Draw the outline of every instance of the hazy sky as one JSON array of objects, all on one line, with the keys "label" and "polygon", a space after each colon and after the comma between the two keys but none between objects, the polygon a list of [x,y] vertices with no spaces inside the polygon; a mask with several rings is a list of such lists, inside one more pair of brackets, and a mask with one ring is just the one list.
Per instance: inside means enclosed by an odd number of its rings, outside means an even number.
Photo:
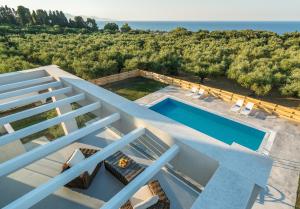
[{"label": "hazy sky", "polygon": [[11,7],[15,7],[18,5],[23,5],[32,9],[43,8],[41,9],[61,10],[67,13],[77,15],[96,16],[102,18],[108,18],[118,20],[300,20],[300,0],[0,0],[0,5],[7,5]]}]

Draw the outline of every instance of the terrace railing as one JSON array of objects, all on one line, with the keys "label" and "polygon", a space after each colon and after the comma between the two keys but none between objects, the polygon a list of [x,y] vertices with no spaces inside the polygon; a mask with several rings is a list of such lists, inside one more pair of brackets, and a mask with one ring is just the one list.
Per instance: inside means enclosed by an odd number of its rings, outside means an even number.
[{"label": "terrace railing", "polygon": [[276,115],[281,118],[288,119],[300,123],[300,111],[292,108],[287,107],[273,103],[260,100],[246,96],[227,91],[220,89],[206,86],[202,84],[195,83],[167,76],[152,72],[140,70],[136,70],[113,75],[92,80],[93,83],[99,85],[103,85],[114,82],[123,80],[129,78],[140,76],[162,82],[163,83],[180,87],[184,89],[190,89],[194,87],[199,89],[201,88],[205,90],[209,94],[213,96],[221,99],[225,101],[234,103],[239,99],[244,99],[245,102],[251,102],[255,104],[255,107],[263,110],[271,114]]}]

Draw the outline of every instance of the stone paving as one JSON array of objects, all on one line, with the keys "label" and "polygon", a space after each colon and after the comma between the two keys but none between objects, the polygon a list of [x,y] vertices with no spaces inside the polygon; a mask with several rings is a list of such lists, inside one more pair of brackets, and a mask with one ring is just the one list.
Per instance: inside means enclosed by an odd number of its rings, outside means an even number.
[{"label": "stone paving", "polygon": [[260,195],[253,207],[253,209],[290,209],[294,208],[298,185],[300,166],[300,124],[276,117],[259,110],[254,110],[252,114],[248,117],[243,116],[239,114],[230,111],[231,104],[210,96],[200,99],[194,99],[186,95],[188,91],[172,86],[169,86],[158,91],[148,95],[140,99],[136,100],[137,103],[145,106],[163,97],[170,96],[176,97],[182,100],[190,102],[213,111],[235,119],[243,121],[252,125],[269,129],[277,132],[276,137],[270,151],[269,155],[274,161],[269,180],[265,193]]}]

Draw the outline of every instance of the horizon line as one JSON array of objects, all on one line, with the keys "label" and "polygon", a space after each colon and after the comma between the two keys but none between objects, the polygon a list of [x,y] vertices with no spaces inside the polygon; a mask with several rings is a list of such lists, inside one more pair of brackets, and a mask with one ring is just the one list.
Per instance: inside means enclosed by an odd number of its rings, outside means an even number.
[{"label": "horizon line", "polygon": [[[115,19],[105,18],[98,18],[95,20],[99,21],[108,22],[112,22],[116,21],[121,22],[127,22],[125,21],[132,22],[300,22],[300,18],[299,20],[132,20],[134,19],[130,20]],[[101,20],[102,19],[104,20]],[[105,20],[106,19],[108,20]]]}]

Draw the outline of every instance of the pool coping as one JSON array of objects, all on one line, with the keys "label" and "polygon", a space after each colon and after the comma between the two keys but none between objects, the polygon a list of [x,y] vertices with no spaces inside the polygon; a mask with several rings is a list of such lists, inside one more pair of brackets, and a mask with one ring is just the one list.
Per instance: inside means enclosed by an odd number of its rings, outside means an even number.
[{"label": "pool coping", "polygon": [[[259,150],[253,150],[249,148],[235,142],[231,144],[224,143],[224,142],[206,134],[195,129],[193,129],[205,135],[213,138],[231,147],[234,144],[238,144],[238,145],[255,152],[268,156],[271,150],[271,148],[274,142],[277,132],[267,128],[263,127],[259,127],[255,125],[248,122],[246,122],[238,118],[234,118],[231,116],[226,115],[223,113],[218,112],[191,102],[175,96],[171,95],[165,95],[145,105],[144,106],[148,108],[148,109],[153,106],[160,102],[169,98],[183,103],[208,112],[225,118],[242,124],[258,130],[262,131],[266,133],[258,149]],[[168,117],[170,119],[174,121],[173,119]],[[162,115],[166,118],[167,116]],[[186,125],[181,123],[181,124],[186,126]],[[244,116],[247,117],[249,116]]]}]

